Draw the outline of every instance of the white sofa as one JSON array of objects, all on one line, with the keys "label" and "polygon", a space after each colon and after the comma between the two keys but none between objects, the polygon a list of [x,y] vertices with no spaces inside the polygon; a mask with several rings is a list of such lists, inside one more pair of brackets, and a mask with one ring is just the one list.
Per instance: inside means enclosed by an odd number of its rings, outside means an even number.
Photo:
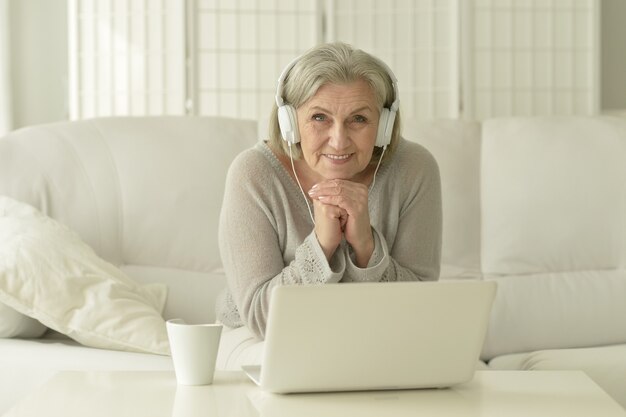
[{"label": "white sofa", "polygon": [[[499,284],[482,358],[491,369],[582,369],[626,408],[626,120],[615,117],[581,118],[492,119],[481,123],[456,120],[404,123],[404,136],[427,146],[439,162],[443,182],[444,224],[442,279],[495,279]],[[216,231],[226,169],[235,155],[257,141],[257,124],[253,121],[200,117],[151,117],[142,118],[109,118],[50,124],[21,129],[0,139],[0,194],[33,206],[67,226],[98,254],[140,284],[163,283],[170,289],[162,314],[164,318],[182,317],[195,322],[214,321],[214,298],[225,284],[217,248]],[[0,338],[0,412],[57,371],[67,369],[172,370],[170,356],[88,347],[49,330],[43,338]],[[240,363],[259,360],[262,346],[226,333],[222,340],[219,363],[222,368],[236,368]]]}]

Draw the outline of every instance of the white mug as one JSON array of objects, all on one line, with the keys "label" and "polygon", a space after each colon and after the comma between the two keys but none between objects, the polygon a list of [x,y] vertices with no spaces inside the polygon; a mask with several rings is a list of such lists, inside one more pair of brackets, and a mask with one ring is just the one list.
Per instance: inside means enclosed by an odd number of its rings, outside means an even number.
[{"label": "white mug", "polygon": [[187,324],[181,319],[171,319],[166,322],[167,329],[173,363],[177,381],[180,385],[207,385],[212,384],[222,328],[222,324]]}]

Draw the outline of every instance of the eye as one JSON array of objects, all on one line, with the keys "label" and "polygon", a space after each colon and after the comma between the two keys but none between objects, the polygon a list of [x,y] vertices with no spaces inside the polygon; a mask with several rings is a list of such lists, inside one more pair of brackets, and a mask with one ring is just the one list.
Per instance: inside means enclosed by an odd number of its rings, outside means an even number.
[{"label": "eye", "polygon": [[321,122],[326,120],[326,116],[323,114],[314,114],[311,118],[312,120]]},{"label": "eye", "polygon": [[352,119],[357,123],[367,123],[368,119],[365,117],[361,115],[357,115]]}]

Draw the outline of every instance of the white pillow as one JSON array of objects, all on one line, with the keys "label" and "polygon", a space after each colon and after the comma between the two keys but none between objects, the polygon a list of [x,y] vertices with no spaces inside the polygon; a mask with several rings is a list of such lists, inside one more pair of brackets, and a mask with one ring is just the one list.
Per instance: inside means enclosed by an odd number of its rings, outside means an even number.
[{"label": "white pillow", "polygon": [[45,326],[38,321],[32,318],[18,312],[14,309],[0,302],[0,338],[11,338],[15,337],[20,338],[37,338],[43,335],[47,329]]},{"label": "white pillow", "polygon": [[160,285],[139,285],[114,266],[100,258],[73,232],[65,226],[42,214],[32,207],[0,195],[0,302],[85,345],[99,348],[142,352],[169,355],[169,347],[165,324],[161,314],[167,294],[167,287]]}]

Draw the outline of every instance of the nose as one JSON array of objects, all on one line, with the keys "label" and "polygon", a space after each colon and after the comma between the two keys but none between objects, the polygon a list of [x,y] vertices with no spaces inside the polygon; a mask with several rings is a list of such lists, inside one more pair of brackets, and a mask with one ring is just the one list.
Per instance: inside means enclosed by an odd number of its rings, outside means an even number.
[{"label": "nose", "polygon": [[329,132],[329,137],[328,144],[333,148],[337,150],[342,150],[348,147],[350,140],[348,130],[343,123],[334,123]]}]

